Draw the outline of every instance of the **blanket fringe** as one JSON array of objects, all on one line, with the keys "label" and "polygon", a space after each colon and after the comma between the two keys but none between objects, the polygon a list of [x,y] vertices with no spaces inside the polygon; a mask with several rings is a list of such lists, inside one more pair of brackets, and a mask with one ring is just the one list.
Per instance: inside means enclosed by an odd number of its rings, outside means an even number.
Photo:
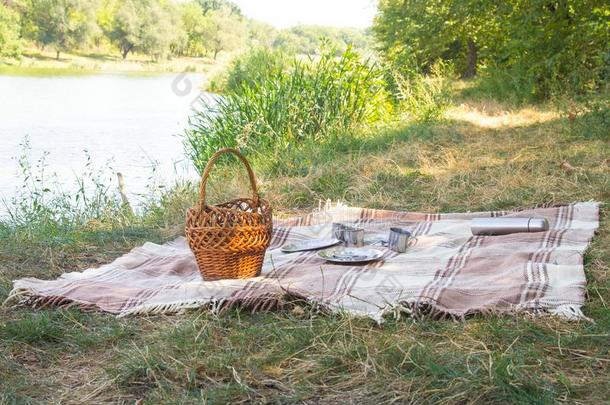
[{"label": "blanket fringe", "polygon": [[[375,314],[365,313],[350,313],[354,316],[365,316],[373,318],[378,324],[382,324],[385,318],[389,316],[396,320],[405,318],[417,321],[425,318],[438,319],[451,319],[455,321],[462,321],[469,315],[476,313],[488,316],[499,313],[506,314],[541,316],[545,314],[555,316],[568,321],[582,321],[595,322],[590,318],[585,316],[579,305],[569,304],[560,305],[556,308],[540,309],[495,309],[487,308],[465,313],[455,313],[439,307],[433,303],[425,303],[414,301],[400,301],[381,309]],[[319,311],[330,310],[329,306],[323,302],[316,302],[299,295],[285,293],[281,294],[271,294],[260,297],[245,299],[204,299],[162,304],[142,305],[114,314],[119,318],[136,315],[154,315],[183,313],[191,309],[202,309],[207,310],[214,314],[221,314],[235,307],[241,307],[250,309],[252,313],[259,312],[267,312],[275,308],[280,307],[290,299],[304,300],[315,307]],[[49,307],[60,308],[78,307],[83,310],[95,310],[95,306],[66,299],[62,297],[51,297],[37,296],[30,288],[14,288],[2,305],[9,306],[29,306],[40,309]],[[350,311],[342,311],[349,315]]]},{"label": "blanket fringe", "polygon": [[512,308],[504,309],[484,308],[462,313],[457,313],[438,307],[435,303],[429,302],[424,303],[416,301],[401,301],[395,304],[389,305],[378,313],[374,318],[378,324],[382,323],[385,317],[390,316],[399,321],[403,317],[409,318],[415,321],[427,318],[436,319],[451,319],[455,321],[464,321],[468,315],[479,314],[488,317],[495,314],[505,314],[542,316],[547,315],[556,316],[564,320],[571,321],[585,321],[594,323],[594,320],[586,316],[582,311],[580,305],[570,304],[562,304],[555,308],[538,308],[534,309],[522,308]]},{"label": "blanket fringe", "polygon": [[14,307],[23,306],[28,306],[37,309],[52,308],[67,308],[76,307],[84,311],[95,311],[97,310],[95,305],[81,302],[77,302],[64,297],[54,296],[43,296],[37,295],[32,289],[21,287],[12,290],[6,300],[1,304],[4,306]]},{"label": "blanket fringe", "polygon": [[585,316],[581,310],[581,306],[575,305],[564,304],[559,306],[556,308],[548,310],[549,313],[558,317],[572,321],[586,321],[594,323],[593,319]]},{"label": "blanket fringe", "polygon": [[45,302],[53,299],[53,297],[49,297],[37,296],[33,290],[29,288],[23,287],[19,287],[11,290],[8,296],[5,300],[2,305],[14,307],[14,306],[25,305],[35,306],[37,304]]},{"label": "blanket fringe", "polygon": [[266,312],[273,308],[281,305],[284,301],[284,294],[269,295],[252,299],[215,299],[211,300],[207,299],[187,301],[163,304],[141,305],[122,312],[117,315],[118,318],[134,315],[146,315],[182,313],[190,309],[206,309],[214,314],[221,314],[234,307],[239,306],[251,309],[252,312]]}]

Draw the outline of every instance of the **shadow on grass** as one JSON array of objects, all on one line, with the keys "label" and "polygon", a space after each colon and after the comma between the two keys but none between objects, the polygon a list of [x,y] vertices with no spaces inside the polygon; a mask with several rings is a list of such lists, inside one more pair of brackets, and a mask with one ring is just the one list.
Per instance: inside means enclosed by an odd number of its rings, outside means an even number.
[{"label": "shadow on grass", "polygon": [[62,59],[61,52],[60,54],[60,58],[58,59],[54,56],[48,56],[43,54],[39,51],[25,51],[24,50],[23,55],[30,58],[35,59],[42,61],[68,62],[71,59],[64,57]]},{"label": "shadow on grass", "polygon": [[116,55],[109,54],[89,53],[79,53],[78,56],[84,57],[98,61],[111,62],[122,62],[124,61],[120,56]]}]

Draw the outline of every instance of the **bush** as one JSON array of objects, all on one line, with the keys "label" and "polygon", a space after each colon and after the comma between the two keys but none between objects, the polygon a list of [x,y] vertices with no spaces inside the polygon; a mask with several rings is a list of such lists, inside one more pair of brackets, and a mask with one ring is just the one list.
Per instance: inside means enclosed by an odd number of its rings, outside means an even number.
[{"label": "bush", "polygon": [[422,122],[429,122],[441,119],[444,113],[451,104],[452,96],[452,92],[450,80],[453,75],[451,66],[440,62],[431,68],[431,73],[427,77],[420,74],[413,74],[407,77],[398,72],[394,74],[393,80],[393,84],[396,89],[396,94],[400,107],[408,113],[415,121]]},{"label": "bush", "polygon": [[270,155],[274,151],[296,147],[303,141],[324,139],[334,135],[346,134],[360,125],[373,123],[383,120],[389,113],[391,105],[383,78],[383,72],[376,64],[361,60],[360,56],[350,48],[336,59],[333,49],[325,49],[319,59],[304,62],[293,58],[288,68],[271,75],[262,75],[241,82],[229,91],[213,105],[206,103],[192,115],[189,126],[185,133],[185,151],[200,171],[212,154],[221,147],[236,147],[247,153]]},{"label": "bush", "polygon": [[465,89],[462,95],[467,98],[491,100],[498,100],[515,106],[519,106],[539,101],[536,96],[537,92],[537,87],[535,79],[525,71],[515,67],[509,71],[494,67],[482,69],[479,77],[474,81],[473,85]]},{"label": "bush", "polygon": [[282,52],[269,50],[265,48],[257,48],[239,56],[232,62],[228,70],[224,72],[219,76],[212,79],[209,90],[213,92],[220,93],[230,91],[234,91],[242,85],[251,86],[260,81],[265,77],[273,76],[282,72],[287,67],[288,63],[287,57]]}]

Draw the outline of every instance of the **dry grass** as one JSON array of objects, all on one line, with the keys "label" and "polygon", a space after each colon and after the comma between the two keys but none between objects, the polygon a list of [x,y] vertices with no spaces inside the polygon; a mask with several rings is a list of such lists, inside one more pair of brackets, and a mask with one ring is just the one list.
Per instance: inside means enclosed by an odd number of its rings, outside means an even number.
[{"label": "dry grass", "polygon": [[[406,125],[402,128],[389,130],[377,140],[363,139],[360,145],[349,145],[358,152],[342,153],[343,145],[334,145],[340,151],[333,154],[302,152],[309,157],[299,162],[297,167],[287,175],[264,178],[264,188],[277,206],[294,206],[328,197],[343,199],[351,203],[373,207],[419,210],[456,210],[495,209],[525,207],[540,204],[552,204],[592,199],[608,201],[610,186],[609,135],[605,138],[588,138],[572,129],[568,120],[559,117],[556,112],[531,108],[501,113],[502,122],[511,122],[491,128],[489,123],[495,116],[462,106],[450,111],[451,121],[429,127]],[[295,176],[300,171],[307,173],[302,176]],[[227,179],[223,179],[222,184],[227,185]]]},{"label": "dry grass", "polygon": [[491,129],[506,128],[513,128],[548,122],[559,118],[559,114],[555,111],[542,109],[534,107],[525,108],[521,108],[517,110],[507,110],[501,103],[491,101],[473,102],[465,103],[451,109],[447,112],[447,116],[452,120],[464,122],[478,127]]},{"label": "dry grass", "polygon": [[[588,296],[585,311],[596,323],[571,323],[552,318],[502,317],[472,317],[464,322],[389,320],[381,327],[370,321],[320,313],[303,303],[294,302],[275,313],[253,314],[238,310],[216,317],[199,311],[181,316],[121,319],[73,311],[0,310],[0,402],[129,403],[144,397],[149,403],[253,402],[306,403],[512,403],[604,403],[610,395],[610,222],[606,216],[610,195],[610,138],[603,128],[586,128],[543,107],[509,110],[500,106],[464,105],[453,109],[447,122],[422,126],[405,123],[372,136],[336,140],[313,151],[307,146],[284,157],[285,171],[270,173],[267,162],[257,161],[263,189],[278,207],[310,207],[320,198],[343,199],[352,204],[373,207],[431,211],[501,209],[593,199],[603,202],[601,228],[586,256],[585,267],[588,280]],[[38,255],[0,248],[0,300],[7,295],[10,279],[30,275],[53,277],[65,269],[78,269],[109,260],[146,238],[163,238],[153,231],[132,236],[94,239],[78,247],[44,250]],[[220,171],[209,192],[221,199],[230,194],[243,194],[245,177],[231,170]],[[177,197],[172,217],[176,220],[187,199]]]}]

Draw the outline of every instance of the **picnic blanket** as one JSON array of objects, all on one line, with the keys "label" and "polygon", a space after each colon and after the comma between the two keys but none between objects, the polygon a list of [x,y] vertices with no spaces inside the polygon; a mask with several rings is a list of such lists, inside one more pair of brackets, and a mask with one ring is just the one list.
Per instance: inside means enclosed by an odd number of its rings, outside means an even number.
[{"label": "picnic blanket", "polygon": [[[387,313],[416,315],[428,313],[459,317],[480,312],[520,312],[557,314],[570,319],[585,319],[580,307],[585,303],[586,278],[583,269],[583,253],[598,227],[599,203],[581,202],[568,205],[515,211],[431,214],[370,209],[331,205],[318,212],[277,222],[260,277],[240,280],[203,281],[185,239],[181,237],[162,245],[147,242],[109,264],[79,272],[66,273],[55,280],[28,278],[16,280],[7,302],[16,305],[29,305],[34,307],[71,306],[104,311],[121,316],[136,314],[175,313],[186,309],[203,307],[216,311],[238,304],[256,310],[268,310],[289,296],[307,300],[325,309],[343,311],[381,321]],[[353,222],[365,228],[367,235],[386,235],[390,226],[410,227],[414,237],[406,253],[398,254],[381,246],[385,254],[380,260],[359,265],[331,264],[318,257],[316,252],[283,253],[280,249],[285,243],[330,236],[333,221]],[[546,217],[550,223],[550,231],[497,236],[472,236],[470,229],[471,217]]]}]

